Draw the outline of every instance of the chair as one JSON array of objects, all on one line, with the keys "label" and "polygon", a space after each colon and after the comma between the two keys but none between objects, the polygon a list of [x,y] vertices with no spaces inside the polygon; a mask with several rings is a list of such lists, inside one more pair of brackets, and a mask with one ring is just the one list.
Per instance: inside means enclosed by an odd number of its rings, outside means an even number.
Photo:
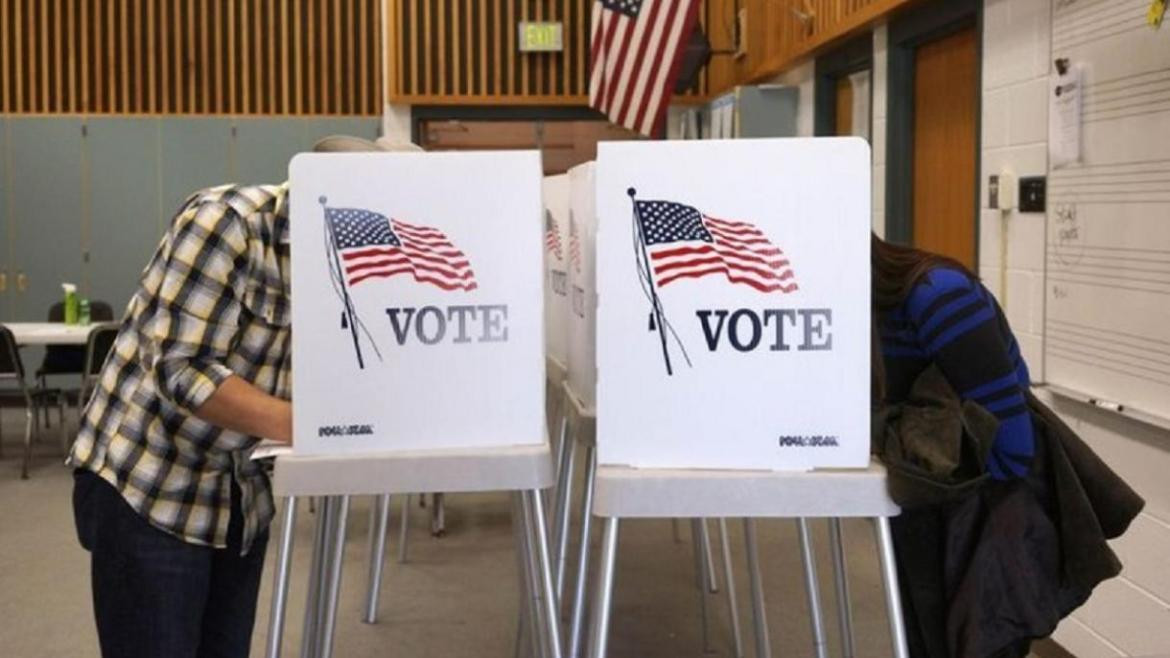
[{"label": "chair", "polygon": [[89,398],[95,388],[105,362],[112,349],[120,327],[114,323],[104,323],[99,325],[95,325],[90,331],[84,351],[81,386],[78,393],[78,405],[80,411],[88,404]]},{"label": "chair", "polygon": [[[30,387],[26,381],[24,366],[12,332],[6,327],[0,324],[0,381],[5,387],[0,389],[0,398],[15,398],[22,403],[25,409],[26,422],[24,442],[25,446],[21,478],[28,479],[28,470],[31,457],[31,449],[34,421],[40,401],[55,396],[63,407],[63,398],[58,391],[37,387]],[[0,423],[0,444],[2,444],[2,423]]]},{"label": "chair", "polygon": [[[46,347],[43,361],[36,373],[37,381],[42,388],[47,388],[47,377],[57,375],[84,375],[86,360],[86,347],[67,345],[50,345]],[[104,323],[114,321],[112,306],[104,301],[90,301],[90,319],[96,323]],[[57,302],[49,307],[48,322],[65,322],[64,302]],[[63,391],[64,396],[77,395],[79,409],[83,405],[80,391]],[[62,416],[61,422],[65,422]]]}]

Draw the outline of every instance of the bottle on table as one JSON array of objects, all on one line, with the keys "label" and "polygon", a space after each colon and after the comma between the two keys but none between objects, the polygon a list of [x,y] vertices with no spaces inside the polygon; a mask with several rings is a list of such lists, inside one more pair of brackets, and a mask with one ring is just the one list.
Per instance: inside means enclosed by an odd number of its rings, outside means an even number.
[{"label": "bottle on table", "polygon": [[75,325],[78,323],[79,307],[76,285],[69,283],[63,283],[62,286],[64,293],[64,323],[70,325]]}]

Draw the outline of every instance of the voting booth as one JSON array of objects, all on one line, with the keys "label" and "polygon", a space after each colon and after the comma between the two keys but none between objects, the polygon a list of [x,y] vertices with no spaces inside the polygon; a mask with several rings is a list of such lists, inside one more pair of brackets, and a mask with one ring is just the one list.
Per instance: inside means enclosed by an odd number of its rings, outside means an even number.
[{"label": "voting booth", "polygon": [[818,467],[864,467],[869,463],[870,261],[870,157],[867,143],[857,138],[602,143],[596,167],[597,259],[598,450],[601,463],[642,467],[762,469],[808,469]]},{"label": "voting booth", "polygon": [[596,167],[592,161],[570,169],[568,261],[569,305],[568,314],[568,386],[587,409],[595,406],[596,370],[596,315],[597,307],[595,261],[596,214],[595,209],[595,185]]},{"label": "voting booth", "polygon": [[[728,546],[727,519],[743,519],[756,655],[772,655],[755,523],[758,518],[795,520],[815,655],[829,655],[809,518],[827,517],[843,655],[852,655],[852,625],[842,539],[841,518],[872,518],[895,657],[908,657],[889,520],[901,511],[888,495],[885,469],[869,457],[870,370],[870,157],[867,143],[857,138],[602,143],[596,167],[597,404],[596,458],[590,466],[586,497],[592,515],[603,523],[600,563],[594,575],[590,655],[605,656],[615,583],[619,528],[623,520],[649,518],[691,519],[693,536],[706,537],[706,519],[717,518],[725,554]],[[569,646],[581,645],[581,594],[574,599]],[[706,583],[713,568],[696,542],[696,582]],[[701,619],[707,621],[706,599],[700,596]],[[734,602],[730,609],[740,654]],[[728,588],[735,580],[726,561]]]},{"label": "voting booth", "polygon": [[[292,565],[293,532],[298,498],[321,497],[309,570],[301,655],[328,657],[331,653],[337,613],[350,496],[378,495],[377,540],[385,538],[390,496],[426,492],[512,492],[521,602],[534,648],[560,646],[545,512],[541,492],[552,484],[553,474],[545,427],[542,208],[539,152],[299,154],[290,165],[290,209],[295,370],[293,451],[276,457],[272,493],[284,499],[265,655],[280,656]],[[370,600],[377,601],[384,541],[371,542]]]},{"label": "voting booth", "polygon": [[300,154],[291,162],[292,280],[295,367],[294,452],[301,455],[378,453],[390,451],[536,444],[544,442],[544,370],[540,158],[537,152]]},{"label": "voting booth", "polygon": [[568,283],[570,190],[568,173],[545,177],[542,182],[542,189],[544,233],[544,305],[546,354],[562,367],[567,363],[569,287]]}]

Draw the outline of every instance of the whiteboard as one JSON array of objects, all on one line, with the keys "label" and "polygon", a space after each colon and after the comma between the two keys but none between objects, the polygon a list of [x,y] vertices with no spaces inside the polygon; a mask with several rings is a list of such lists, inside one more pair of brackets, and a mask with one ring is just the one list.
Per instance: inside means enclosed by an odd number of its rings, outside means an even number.
[{"label": "whiteboard", "polygon": [[1081,393],[1081,397],[1117,411],[1134,410],[1134,417],[1170,419],[1170,34],[1167,25],[1157,31],[1146,24],[1147,0],[1080,1],[1054,3],[1052,59],[1066,58],[1081,70],[1080,161],[1057,167],[1058,160],[1050,160],[1046,264],[1045,379],[1051,385]]}]

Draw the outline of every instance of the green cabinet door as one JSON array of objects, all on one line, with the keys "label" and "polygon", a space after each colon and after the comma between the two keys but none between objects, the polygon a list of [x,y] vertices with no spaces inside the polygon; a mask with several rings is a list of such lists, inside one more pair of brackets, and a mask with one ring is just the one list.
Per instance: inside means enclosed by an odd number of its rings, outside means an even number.
[{"label": "green cabinet door", "polygon": [[88,213],[86,278],[89,298],[107,302],[113,307],[115,318],[119,318],[136,289],[143,269],[154,252],[161,236],[160,222],[169,219],[170,208],[164,209],[159,153],[161,120],[152,118],[96,118],[88,120],[86,143],[88,161],[95,164],[88,169],[89,209]]},{"label": "green cabinet door", "polygon": [[159,146],[162,213],[159,218],[159,230],[164,230],[184,201],[194,192],[204,188],[234,182],[230,168],[232,141],[231,132],[232,120],[228,118],[202,118],[174,117],[160,119],[160,142]]},{"label": "green cabinet door", "polygon": [[0,322],[12,319],[13,310],[11,302],[15,293],[13,274],[10,268],[12,245],[13,241],[10,224],[10,195],[8,191],[10,187],[9,167],[10,153],[8,146],[8,135],[9,123],[6,117],[0,116]]},{"label": "green cabinet door", "polygon": [[285,181],[288,176],[288,163],[296,153],[311,150],[312,142],[306,131],[307,120],[299,118],[273,118],[236,118],[235,123],[235,133],[233,153],[234,177],[238,182],[249,184],[277,184]]},{"label": "green cabinet door", "polygon": [[16,273],[16,293],[10,300],[13,320],[42,321],[46,319],[49,306],[62,298],[61,283],[67,282],[82,284],[82,184],[83,150],[82,120],[75,118],[8,118],[9,189],[5,190],[10,209],[11,271]]}]

